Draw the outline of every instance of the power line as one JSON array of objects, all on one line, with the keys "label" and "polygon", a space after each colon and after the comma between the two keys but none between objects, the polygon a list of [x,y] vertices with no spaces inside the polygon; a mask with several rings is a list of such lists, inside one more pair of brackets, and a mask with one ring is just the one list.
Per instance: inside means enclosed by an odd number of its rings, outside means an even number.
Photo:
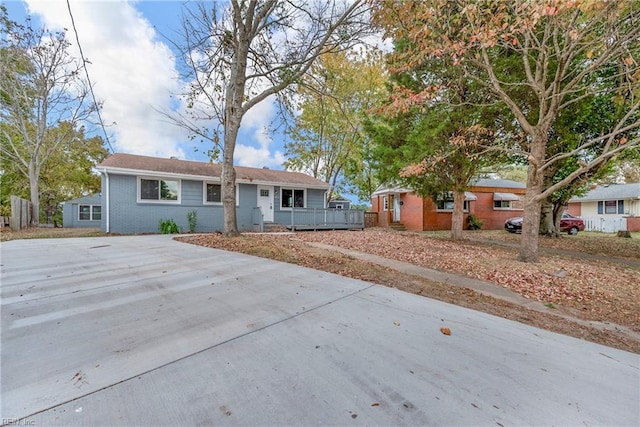
[{"label": "power line", "polygon": [[85,58],[80,42],[77,29],[75,23],[70,4],[70,0],[66,1],[68,8],[69,14],[71,19],[72,27],[74,31],[76,40],[80,53],[83,62],[83,66],[88,83],[89,87],[100,124],[102,128],[108,146],[112,154],[114,151],[108,136],[102,117],[100,113],[100,109],[97,103],[95,95],[91,81],[89,75]]}]

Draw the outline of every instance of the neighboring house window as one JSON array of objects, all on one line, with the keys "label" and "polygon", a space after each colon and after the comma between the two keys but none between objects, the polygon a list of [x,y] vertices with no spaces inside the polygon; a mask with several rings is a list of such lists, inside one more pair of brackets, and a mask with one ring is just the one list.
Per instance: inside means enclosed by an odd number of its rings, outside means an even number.
[{"label": "neighboring house window", "polygon": [[502,200],[494,200],[494,209],[511,209],[512,207],[512,201]]},{"label": "neighboring house window", "polygon": [[139,200],[142,201],[179,202],[179,196],[180,180],[154,179],[139,178]]},{"label": "neighboring house window", "polygon": [[[453,211],[454,207],[454,201],[452,192],[440,193],[436,198],[436,209],[439,211]],[[469,201],[465,200],[463,206],[463,211],[469,211]]]},{"label": "neighboring house window", "polygon": [[101,220],[101,206],[97,205],[79,205],[79,221],[97,221]]},{"label": "neighboring house window", "polygon": [[607,201],[598,201],[598,214],[624,214],[624,200],[611,200]]},{"label": "neighboring house window", "polygon": [[389,209],[388,196],[383,196],[383,211],[388,211]]},{"label": "neighboring house window", "polygon": [[283,188],[281,191],[281,208],[305,208],[305,189],[290,189]]}]

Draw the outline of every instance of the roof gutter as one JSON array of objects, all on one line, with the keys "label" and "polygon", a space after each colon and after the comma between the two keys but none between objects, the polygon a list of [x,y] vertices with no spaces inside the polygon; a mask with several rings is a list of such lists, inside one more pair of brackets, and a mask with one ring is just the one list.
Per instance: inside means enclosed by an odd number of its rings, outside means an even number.
[{"label": "roof gutter", "polygon": [[103,172],[105,175],[105,189],[106,197],[102,198],[105,200],[105,232],[108,233],[110,232],[110,218],[109,214],[110,212],[109,208],[110,192],[110,181],[108,173],[106,169],[104,169]]}]

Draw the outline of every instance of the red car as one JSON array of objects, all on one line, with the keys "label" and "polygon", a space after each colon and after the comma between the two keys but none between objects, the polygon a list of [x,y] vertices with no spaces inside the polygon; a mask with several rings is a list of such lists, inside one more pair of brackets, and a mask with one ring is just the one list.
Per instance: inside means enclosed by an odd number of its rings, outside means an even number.
[{"label": "red car", "polygon": [[[560,223],[560,232],[566,232],[571,235],[576,235],[578,231],[582,231],[585,229],[584,220],[567,213],[563,213]],[[522,227],[523,217],[515,217],[508,219],[505,223],[505,230],[512,233],[521,233]]]}]

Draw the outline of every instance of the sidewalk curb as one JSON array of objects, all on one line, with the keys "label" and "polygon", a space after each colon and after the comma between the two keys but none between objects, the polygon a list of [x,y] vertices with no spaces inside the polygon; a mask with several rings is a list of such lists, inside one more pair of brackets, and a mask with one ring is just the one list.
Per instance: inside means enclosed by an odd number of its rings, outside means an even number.
[{"label": "sidewalk curb", "polygon": [[640,334],[624,326],[611,323],[584,320],[549,308],[539,301],[532,301],[515,292],[503,287],[487,282],[464,276],[431,269],[400,261],[390,259],[375,255],[317,242],[305,242],[309,245],[318,248],[341,253],[352,257],[356,259],[392,269],[407,274],[417,276],[458,287],[471,289],[481,294],[515,304],[535,311],[560,317],[581,325],[594,328],[601,331],[611,330],[623,333],[636,341],[640,341]]}]

